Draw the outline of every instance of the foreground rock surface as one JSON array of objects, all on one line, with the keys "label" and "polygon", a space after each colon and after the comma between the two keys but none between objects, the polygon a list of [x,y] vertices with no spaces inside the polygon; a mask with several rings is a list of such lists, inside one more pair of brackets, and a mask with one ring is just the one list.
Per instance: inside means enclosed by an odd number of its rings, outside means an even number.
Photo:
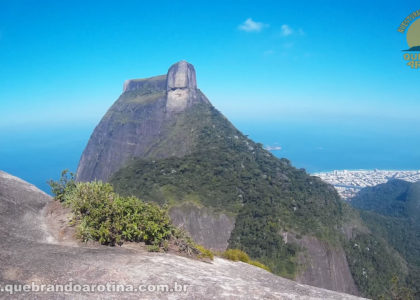
[{"label": "foreground rock surface", "polygon": [[356,297],[300,284],[274,275],[261,269],[239,262],[232,262],[216,257],[213,263],[206,263],[175,255],[150,253],[134,247],[112,247],[99,246],[93,247],[83,246],[59,239],[53,231],[57,230],[46,221],[47,206],[53,199],[32,185],[8,174],[0,171],[0,293],[0,298],[10,298],[11,296],[1,290],[7,284],[66,284],[70,283],[85,285],[114,283],[115,284],[131,284],[136,288],[140,285],[168,285],[173,288],[175,284],[186,286],[186,291],[178,292],[134,292],[120,293],[114,292],[100,293],[66,292],[58,294],[43,292],[22,292],[14,294],[12,298],[63,299],[97,299],[101,298],[118,299],[269,299],[361,299]]}]

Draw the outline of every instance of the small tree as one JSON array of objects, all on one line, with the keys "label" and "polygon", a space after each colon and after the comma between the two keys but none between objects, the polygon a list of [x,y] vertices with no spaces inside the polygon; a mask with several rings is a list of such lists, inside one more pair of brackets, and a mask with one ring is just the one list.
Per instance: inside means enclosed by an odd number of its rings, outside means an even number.
[{"label": "small tree", "polygon": [[74,173],[68,171],[70,170],[66,169],[62,171],[59,181],[55,181],[51,180],[47,182],[50,186],[52,190],[52,192],[55,196],[55,199],[61,202],[64,202],[66,193],[68,194],[70,191],[76,187],[76,185]]}]

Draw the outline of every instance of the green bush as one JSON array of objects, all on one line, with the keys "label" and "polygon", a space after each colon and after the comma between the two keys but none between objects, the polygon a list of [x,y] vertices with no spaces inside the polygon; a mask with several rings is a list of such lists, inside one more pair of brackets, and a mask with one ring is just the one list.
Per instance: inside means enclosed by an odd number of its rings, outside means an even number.
[{"label": "green bush", "polygon": [[222,257],[233,261],[239,261],[250,264],[268,271],[271,272],[270,268],[263,264],[257,261],[253,260],[251,260],[249,256],[243,251],[239,249],[229,249],[222,253]]},{"label": "green bush", "polygon": [[74,189],[76,184],[75,181],[74,177],[74,173],[70,172],[67,169],[62,171],[60,179],[56,183],[56,181],[51,180],[47,183],[51,186],[52,192],[55,196],[55,199],[61,202],[65,201],[64,200],[64,196]]},{"label": "green bush", "polygon": [[[172,236],[174,229],[166,212],[155,204],[150,203],[146,203],[134,197],[123,197],[115,193],[111,185],[107,183],[97,182],[93,182],[79,183],[75,184],[71,181],[66,182],[64,178],[60,182],[52,184],[53,192],[56,193],[56,199],[62,202],[71,209],[73,216],[73,222],[77,227],[77,235],[83,241],[94,240],[106,245],[121,245],[124,241],[139,242],[144,242],[149,245],[162,246],[164,241],[169,239]],[[71,182],[71,186],[67,183]]]},{"label": "green bush", "polygon": [[212,260],[214,259],[214,255],[212,251],[206,248],[201,245],[196,245],[196,247],[200,252],[201,253],[197,256],[200,258],[210,258],[208,259]]},{"label": "green bush", "polygon": [[222,257],[233,261],[241,261],[247,263],[251,260],[250,259],[248,255],[246,253],[239,249],[227,249],[222,255]]},{"label": "green bush", "polygon": [[157,245],[148,245],[147,248],[148,251],[151,252],[160,252],[160,247]]},{"label": "green bush", "polygon": [[110,184],[97,181],[92,182],[76,183],[72,174],[67,171],[62,171],[62,177],[58,182],[50,181],[50,185],[56,199],[71,209],[73,216],[71,223],[76,226],[78,238],[85,242],[90,240],[97,241],[105,245],[121,245],[125,242],[143,242],[147,244],[147,249],[151,252],[168,251],[170,242],[176,245],[179,251],[201,258],[213,259],[213,253],[202,246],[196,244],[186,232],[172,225],[166,210],[153,203],[146,203],[135,197],[124,197],[114,192],[113,188]]}]

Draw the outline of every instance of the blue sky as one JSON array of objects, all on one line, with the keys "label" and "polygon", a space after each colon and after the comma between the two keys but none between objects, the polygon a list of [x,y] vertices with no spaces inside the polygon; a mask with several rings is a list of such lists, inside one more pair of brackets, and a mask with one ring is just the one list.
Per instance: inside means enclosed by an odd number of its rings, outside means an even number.
[{"label": "blue sky", "polygon": [[405,36],[397,31],[399,24],[411,13],[420,9],[418,1],[216,1],[51,1],[14,1],[0,1],[0,168],[44,187],[45,180],[65,168],[76,169],[78,160],[90,134],[103,115],[121,93],[125,79],[143,78],[166,73],[170,65],[182,59],[195,65],[199,87],[217,107],[241,130],[259,142],[281,145],[284,150],[277,155],[289,157],[295,165],[313,171],[338,168],[420,168],[420,95],[419,91],[420,70],[412,70],[404,64],[401,50],[408,48]]},{"label": "blue sky", "polygon": [[412,70],[404,64],[400,50],[408,48],[404,36],[396,31],[397,27],[406,16],[420,7],[417,1],[274,1],[18,1],[1,1],[0,9],[0,128],[31,124],[35,126],[80,122],[95,124],[121,92],[123,81],[130,78],[142,78],[164,73],[172,63],[185,58],[196,66],[199,87],[206,93],[216,107],[234,120],[314,119],[321,122],[344,119],[349,122],[369,118],[383,122],[390,120],[418,123],[420,118],[419,70]]}]

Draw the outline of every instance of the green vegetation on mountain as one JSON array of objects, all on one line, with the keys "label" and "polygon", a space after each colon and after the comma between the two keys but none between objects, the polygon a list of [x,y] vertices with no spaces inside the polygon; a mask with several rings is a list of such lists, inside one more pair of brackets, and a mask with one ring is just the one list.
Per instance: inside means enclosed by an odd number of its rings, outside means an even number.
[{"label": "green vegetation on mountain", "polygon": [[[394,270],[402,285],[408,285],[414,292],[416,298],[420,298],[420,183],[410,183],[399,180],[392,180],[385,184],[363,189],[351,202],[353,206],[360,209],[360,215],[376,239],[382,239],[388,243],[407,263],[407,269],[404,273],[397,269]],[[388,262],[383,262],[389,271],[385,272],[389,274],[395,266]]]},{"label": "green vegetation on mountain", "polygon": [[401,259],[396,251],[390,248],[386,242],[381,238],[369,233],[358,233],[355,237],[345,244],[345,250],[348,258],[348,262],[354,279],[357,285],[362,292],[364,296],[376,299],[384,295],[389,295],[390,291],[389,286],[391,281],[394,276],[405,280],[407,274],[404,261]]},{"label": "green vegetation on mountain", "polygon": [[112,177],[111,182],[118,193],[128,196],[134,195],[148,201],[171,205],[187,200],[228,213],[236,215],[236,224],[231,236],[230,247],[244,250],[254,259],[260,260],[276,273],[291,277],[295,276],[297,269],[296,257],[299,249],[295,244],[284,242],[281,235],[282,231],[289,231],[316,236],[333,244],[339,242],[339,235],[337,231],[342,215],[342,203],[334,189],[317,178],[310,176],[303,170],[296,170],[287,159],[278,159],[235,129],[216,109],[206,104],[197,104],[189,110],[171,127],[172,135],[176,136],[179,131],[189,130],[195,141],[192,153],[182,157],[172,157],[159,160],[151,160],[137,159],[130,162]]},{"label": "green vegetation on mountain", "polygon": [[371,211],[386,216],[407,218],[411,213],[408,205],[411,204],[408,193],[412,184],[408,182],[400,180],[391,180],[386,183],[363,189],[351,201],[352,206],[365,211]]}]

